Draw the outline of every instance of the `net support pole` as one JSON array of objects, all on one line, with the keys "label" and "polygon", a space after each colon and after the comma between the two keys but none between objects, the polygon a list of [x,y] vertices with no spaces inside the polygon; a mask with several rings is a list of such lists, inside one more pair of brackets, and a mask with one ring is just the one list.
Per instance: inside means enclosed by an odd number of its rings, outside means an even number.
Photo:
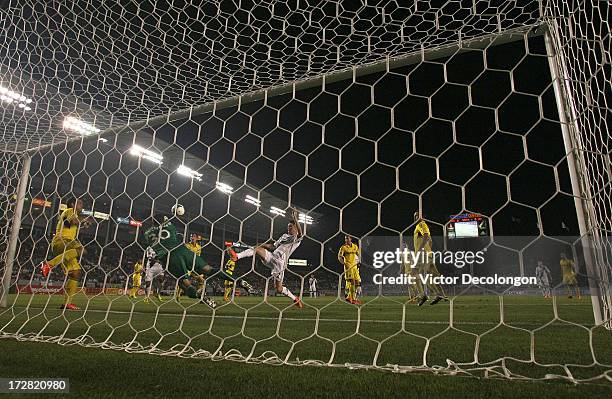
[{"label": "net support pole", "polygon": [[593,310],[595,325],[601,325],[604,321],[602,317],[602,310],[601,295],[594,261],[592,241],[588,239],[592,236],[588,215],[589,200],[582,188],[581,179],[582,175],[579,171],[579,154],[580,148],[573,136],[578,133],[569,118],[571,115],[563,98],[570,95],[564,88],[562,83],[563,69],[559,62],[560,55],[556,51],[554,39],[549,30],[553,28],[549,25],[545,31],[544,38],[551,76],[563,139],[564,147],[567,158],[568,167],[580,235],[584,256]]},{"label": "net support pole", "polygon": [[0,287],[0,307],[7,307],[9,293],[13,267],[16,256],[17,243],[21,226],[23,207],[28,186],[31,158],[27,153],[22,159],[22,168],[17,190],[17,196],[12,221],[6,257],[6,261],[2,283]]}]

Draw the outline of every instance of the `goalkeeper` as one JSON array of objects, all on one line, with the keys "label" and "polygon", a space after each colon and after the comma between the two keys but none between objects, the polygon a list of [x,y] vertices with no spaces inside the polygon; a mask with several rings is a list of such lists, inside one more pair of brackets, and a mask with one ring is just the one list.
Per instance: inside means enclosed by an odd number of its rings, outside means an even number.
[{"label": "goalkeeper", "polygon": [[[192,271],[199,275],[203,275],[211,271],[212,269],[203,258],[197,255],[184,244],[178,237],[175,226],[164,216],[164,220],[160,225],[149,228],[144,233],[149,245],[155,252],[156,258],[166,265],[167,269],[177,280],[178,288],[182,289],[188,297],[195,299],[199,299],[202,293],[191,282],[190,275]],[[216,307],[216,303],[210,298],[204,295],[201,301],[212,308]],[[175,205],[172,209],[173,216],[178,216],[176,211],[177,207]]]}]

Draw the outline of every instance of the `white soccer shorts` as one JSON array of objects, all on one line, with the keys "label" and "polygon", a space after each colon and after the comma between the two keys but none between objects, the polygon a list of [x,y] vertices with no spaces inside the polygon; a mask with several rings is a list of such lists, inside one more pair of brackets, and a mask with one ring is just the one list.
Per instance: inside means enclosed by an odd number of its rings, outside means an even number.
[{"label": "white soccer shorts", "polygon": [[285,262],[281,257],[277,256],[269,251],[265,251],[264,265],[271,268],[271,275],[275,281],[280,281],[281,283],[284,279],[284,272],[286,268]]},{"label": "white soccer shorts", "polygon": [[154,263],[153,265],[148,268],[147,269],[145,273],[145,280],[146,282],[150,282],[154,279],[159,276],[163,276],[164,272],[164,269],[160,263]]}]

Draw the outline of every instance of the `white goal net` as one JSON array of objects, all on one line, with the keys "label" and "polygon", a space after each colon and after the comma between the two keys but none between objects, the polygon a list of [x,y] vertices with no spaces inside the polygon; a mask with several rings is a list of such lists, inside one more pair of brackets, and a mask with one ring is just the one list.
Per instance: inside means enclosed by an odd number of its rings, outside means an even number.
[{"label": "white goal net", "polygon": [[[165,3],[80,1],[68,5],[32,0],[9,3],[0,9],[3,36],[0,40],[0,338],[54,342],[143,353],[261,363],[383,369],[398,372],[422,371],[520,379],[565,379],[576,382],[612,380],[611,318],[612,232],[611,105],[610,5],[606,2],[445,0],[441,1],[213,1],[201,6],[179,1]],[[401,249],[417,249],[442,253],[437,262],[412,268],[383,255]],[[418,284],[397,278],[439,274],[449,280]],[[470,251],[477,252],[483,261],[456,257]]]}]

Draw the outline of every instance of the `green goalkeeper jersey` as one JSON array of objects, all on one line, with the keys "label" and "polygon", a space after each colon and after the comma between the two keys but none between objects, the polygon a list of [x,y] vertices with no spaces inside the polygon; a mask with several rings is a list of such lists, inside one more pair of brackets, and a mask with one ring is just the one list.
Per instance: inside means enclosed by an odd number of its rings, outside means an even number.
[{"label": "green goalkeeper jersey", "polygon": [[160,225],[149,228],[144,233],[146,239],[148,244],[155,252],[158,258],[164,257],[167,253],[183,244],[182,240],[179,239],[175,226],[171,222],[167,221]]}]

